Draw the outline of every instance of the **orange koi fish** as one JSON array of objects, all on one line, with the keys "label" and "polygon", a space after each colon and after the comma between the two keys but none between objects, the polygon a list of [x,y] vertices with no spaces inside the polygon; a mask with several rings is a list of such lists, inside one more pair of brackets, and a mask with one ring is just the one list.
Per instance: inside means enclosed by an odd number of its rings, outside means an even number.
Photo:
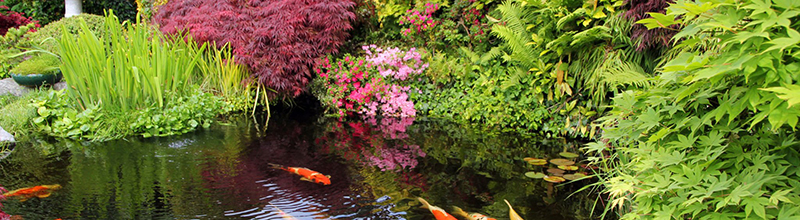
[{"label": "orange koi fish", "polygon": [[298,175],[302,176],[301,180],[306,181],[312,182],[325,185],[330,185],[331,183],[329,175],[324,175],[318,172],[311,170],[307,168],[299,167],[286,167],[279,165],[270,163],[269,165],[273,168],[278,169],[284,170]]},{"label": "orange koi fish", "polygon": [[470,220],[497,220],[494,218],[492,218],[482,214],[478,213],[469,213],[469,214],[460,208],[455,206],[453,206],[455,211],[454,210],[453,214],[462,216]]},{"label": "orange koi fish", "polygon": [[430,205],[427,201],[422,198],[417,197],[419,198],[418,199],[422,204],[422,208],[425,208],[431,211],[431,212],[434,216],[436,220],[457,220],[455,217],[447,213],[446,211],[439,207]]},{"label": "orange koi fish", "polygon": [[26,201],[26,200],[34,197],[43,198],[50,196],[52,191],[62,188],[58,183],[54,185],[43,185],[31,187],[23,188],[7,192],[2,195],[5,197],[19,197],[21,201]]}]

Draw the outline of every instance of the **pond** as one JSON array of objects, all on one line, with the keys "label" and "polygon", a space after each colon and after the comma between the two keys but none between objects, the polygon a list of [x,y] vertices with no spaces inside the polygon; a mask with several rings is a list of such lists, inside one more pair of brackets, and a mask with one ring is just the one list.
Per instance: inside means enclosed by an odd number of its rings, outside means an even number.
[{"label": "pond", "polygon": [[[508,219],[507,199],[524,219],[589,219],[592,211],[601,212],[601,202],[596,202],[596,193],[589,190],[575,192],[594,180],[583,180],[554,184],[526,177],[524,172],[544,170],[547,166],[534,166],[523,161],[525,157],[558,158],[560,152],[577,152],[581,144],[561,139],[533,138],[498,132],[474,129],[428,119],[373,119],[342,121],[305,113],[272,116],[268,123],[249,117],[230,118],[230,123],[179,136],[142,139],[137,138],[99,143],[59,141],[40,139],[31,143],[19,143],[8,157],[0,160],[0,185],[9,190],[38,185],[61,184],[61,188],[44,198],[31,198],[26,201],[10,198],[3,202],[2,210],[21,219],[281,219],[291,216],[298,219],[434,219],[428,210],[420,208],[417,196],[450,212],[457,206],[468,212],[479,212],[500,219]],[[323,185],[300,180],[300,176],[281,170],[271,168],[271,164],[309,168],[331,176],[332,185]]]}]

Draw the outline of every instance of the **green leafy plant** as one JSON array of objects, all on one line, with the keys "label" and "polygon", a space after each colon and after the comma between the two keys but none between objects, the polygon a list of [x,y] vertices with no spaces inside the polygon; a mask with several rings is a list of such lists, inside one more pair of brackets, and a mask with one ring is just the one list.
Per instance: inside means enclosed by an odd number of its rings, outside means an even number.
[{"label": "green leafy plant", "polygon": [[58,57],[53,56],[49,55],[38,55],[31,58],[20,63],[15,67],[11,71],[11,73],[22,75],[37,74],[56,74],[61,63]]},{"label": "green leafy plant", "polygon": [[15,56],[22,51],[18,48],[18,44],[25,39],[25,35],[27,35],[35,26],[34,22],[29,24],[15,28],[10,28],[0,39],[0,79],[9,77],[9,71],[13,68],[18,64],[23,61],[23,57]]},{"label": "green leafy plant", "polygon": [[[248,80],[250,73],[246,66],[236,63],[235,58],[230,48],[227,44],[218,49],[212,42],[212,45],[207,49],[202,61],[198,62],[198,68],[202,75],[202,80],[201,87],[204,89],[224,98],[227,102],[233,104],[235,110],[245,110],[258,102],[251,93],[254,87],[254,80]],[[264,103],[267,107],[270,103]]]},{"label": "green leafy plant", "polygon": [[85,21],[81,21],[81,29],[76,40],[70,40],[72,36],[66,29],[62,29],[62,38],[58,41],[63,62],[62,69],[65,80],[71,85],[70,95],[77,100],[82,108],[98,105],[110,111],[127,111],[152,107],[164,108],[169,100],[173,100],[186,94],[198,61],[206,45],[200,46],[198,50],[191,49],[194,43],[177,37],[170,40],[144,23],[132,24],[127,22],[121,23],[110,10],[104,25],[104,37],[100,38],[91,31]]},{"label": "green leafy plant", "polygon": [[673,39],[680,40],[663,65],[654,87],[644,91],[625,91],[614,98],[614,108],[602,120],[607,127],[600,142],[590,143],[586,148],[597,155],[596,163],[616,165],[613,171],[603,176],[605,188],[611,199],[608,211],[617,211],[625,219],[800,219],[799,173],[800,155],[797,149],[798,134],[796,128],[800,113],[795,96],[800,78],[796,73],[800,69],[798,49],[800,40],[796,18],[800,11],[796,2],[788,1],[743,1],[733,4],[702,0],[698,1],[679,1],[670,5],[665,14],[652,14],[652,18],[639,21],[653,28],[663,28],[675,24],[684,27]]}]

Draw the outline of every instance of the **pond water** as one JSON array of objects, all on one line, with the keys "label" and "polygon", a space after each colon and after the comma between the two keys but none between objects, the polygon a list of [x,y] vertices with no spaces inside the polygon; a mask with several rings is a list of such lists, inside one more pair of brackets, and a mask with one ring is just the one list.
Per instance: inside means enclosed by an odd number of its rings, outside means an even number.
[{"label": "pond water", "polygon": [[[593,180],[584,180],[571,183],[551,184],[539,179],[526,178],[524,172],[541,171],[547,167],[529,165],[524,157],[558,158],[561,151],[577,152],[580,144],[562,139],[528,138],[499,132],[483,131],[425,119],[398,119],[341,121],[307,114],[273,115],[268,123],[247,117],[230,119],[230,123],[180,136],[142,139],[136,138],[100,143],[92,143],[46,140],[18,144],[9,156],[0,160],[0,185],[9,190],[38,185],[59,184],[63,187],[45,198],[33,198],[26,201],[11,199],[2,202],[2,210],[21,219],[282,219],[290,216],[299,219],[434,219],[429,211],[420,207],[416,197],[423,197],[432,204],[450,211],[457,206],[469,212],[480,212],[499,219],[508,219],[508,207],[503,200],[508,200],[524,219],[588,219],[597,198],[590,190],[573,193]],[[272,168],[270,164],[305,167],[331,176],[332,185],[322,185],[300,180],[300,176]],[[602,205],[597,203],[596,215]]]}]

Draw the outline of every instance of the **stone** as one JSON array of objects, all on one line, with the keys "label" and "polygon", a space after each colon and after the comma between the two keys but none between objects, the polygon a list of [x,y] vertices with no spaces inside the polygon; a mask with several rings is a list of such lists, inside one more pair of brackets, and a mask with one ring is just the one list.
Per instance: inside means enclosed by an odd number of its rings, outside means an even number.
[{"label": "stone", "polygon": [[61,82],[55,83],[52,87],[53,89],[59,91],[57,90],[62,90],[67,88],[67,86],[66,82],[62,81]]},{"label": "stone", "polygon": [[0,128],[0,143],[5,142],[14,143],[15,141],[14,136],[6,131],[1,127]]},{"label": "stone", "polygon": [[33,90],[32,88],[28,88],[20,85],[16,83],[11,77],[4,79],[0,80],[0,95],[4,95],[9,94],[16,96],[21,96]]}]

